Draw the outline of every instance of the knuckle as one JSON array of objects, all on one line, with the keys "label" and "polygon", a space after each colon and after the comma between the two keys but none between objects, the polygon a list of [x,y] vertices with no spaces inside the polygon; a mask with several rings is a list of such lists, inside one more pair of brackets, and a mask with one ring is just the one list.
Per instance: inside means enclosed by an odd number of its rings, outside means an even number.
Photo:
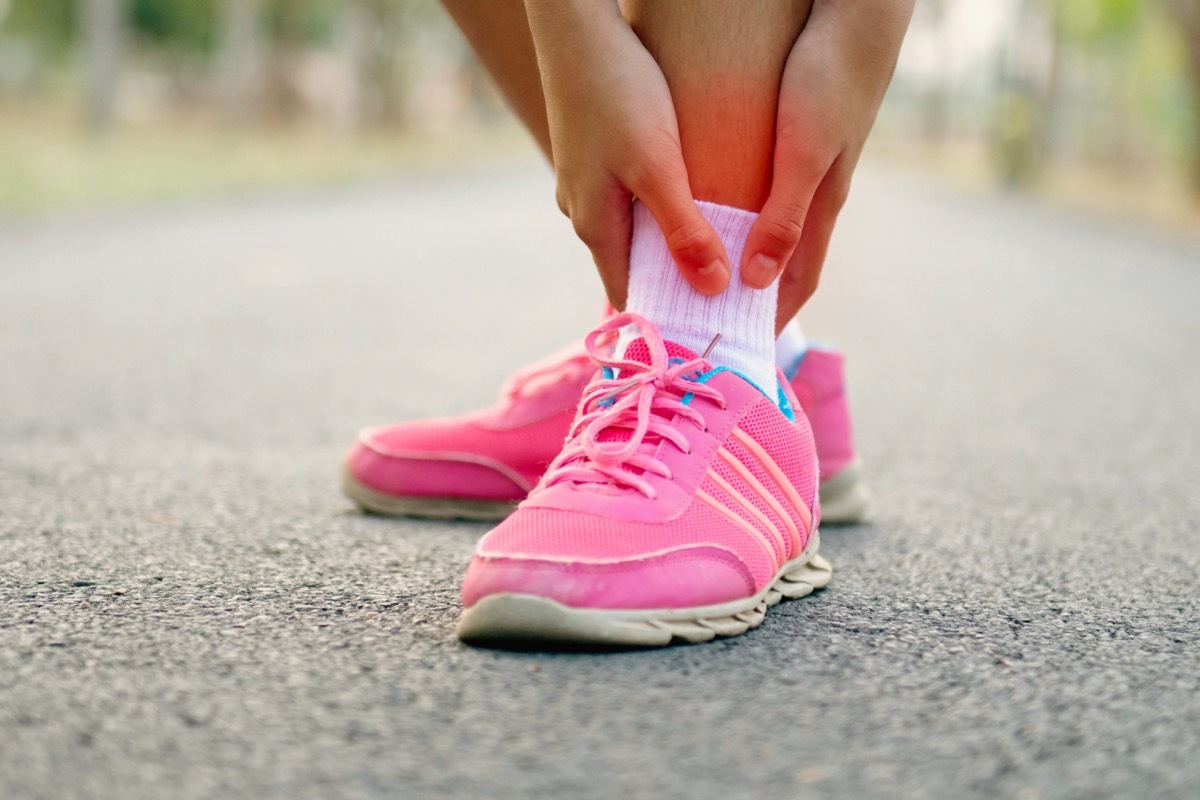
[{"label": "knuckle", "polygon": [[651,191],[658,179],[651,163],[646,159],[634,159],[624,167],[624,182],[636,191]]},{"label": "knuckle", "polygon": [[762,220],[760,234],[764,243],[769,247],[780,250],[792,249],[800,240],[803,226],[802,221],[807,210],[799,206],[791,208],[783,208],[780,212]]},{"label": "knuckle", "polygon": [[635,153],[621,169],[623,181],[634,191],[646,194],[661,195],[673,185],[687,188],[687,176],[682,164],[681,153],[678,143],[665,136],[658,136],[642,142],[635,149]]},{"label": "knuckle", "polygon": [[603,242],[602,228],[594,223],[593,219],[589,215],[577,214],[571,218],[572,227],[577,237],[590,249],[594,250]]},{"label": "knuckle", "polygon": [[562,191],[558,191],[556,194],[556,204],[561,213],[565,216],[570,217],[569,204],[567,199]]},{"label": "knuckle", "polygon": [[821,162],[825,160],[829,149],[824,143],[824,137],[804,125],[796,124],[788,131],[781,130],[776,141],[775,159],[777,163],[786,164],[792,170],[810,173],[818,170]]},{"label": "knuckle", "polygon": [[593,229],[587,221],[580,217],[571,217],[571,222],[574,232],[578,238],[590,247],[595,240]]},{"label": "knuckle", "polygon": [[697,222],[689,221],[674,226],[665,235],[669,251],[688,257],[699,257],[704,256],[710,245],[711,238],[703,226]]}]

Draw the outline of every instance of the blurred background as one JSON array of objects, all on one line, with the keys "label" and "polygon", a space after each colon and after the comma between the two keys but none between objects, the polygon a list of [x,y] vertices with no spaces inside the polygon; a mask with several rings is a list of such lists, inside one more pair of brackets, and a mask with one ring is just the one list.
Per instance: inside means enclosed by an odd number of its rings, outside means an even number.
[{"label": "blurred background", "polygon": [[[0,213],[28,213],[387,177],[396,172],[533,151],[453,26],[434,0],[0,0]],[[1200,0],[920,0],[889,97],[881,113],[867,157],[924,170],[964,184],[1041,193],[1059,201],[1190,229],[1200,227]]]}]

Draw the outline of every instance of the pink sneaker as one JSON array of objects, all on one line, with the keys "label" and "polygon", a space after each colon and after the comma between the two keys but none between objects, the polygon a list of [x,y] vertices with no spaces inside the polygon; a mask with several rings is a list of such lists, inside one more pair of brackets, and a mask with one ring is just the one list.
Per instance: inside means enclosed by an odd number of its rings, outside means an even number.
[{"label": "pink sneaker", "polygon": [[584,389],[597,368],[581,341],[510,376],[494,406],[463,417],[422,420],[362,431],[345,456],[342,477],[343,492],[364,510],[380,514],[492,521],[504,519],[533,488],[561,447]]},{"label": "pink sneaker", "polygon": [[[464,640],[545,641],[644,646],[668,644],[673,638],[694,642],[741,633],[761,622],[767,607],[785,598],[801,597],[827,584],[832,570],[818,554],[818,464],[812,434],[802,415],[793,420],[752,385],[730,370],[714,368],[680,346],[662,340],[653,325],[637,315],[620,314],[602,323],[585,341],[605,370],[588,385],[564,448],[518,511],[481,539],[464,582],[458,636]],[[622,360],[606,356],[595,349],[598,336],[635,323],[645,337],[634,342]]]},{"label": "pink sneaker", "polygon": [[863,520],[869,511],[870,496],[861,479],[861,469],[855,453],[844,374],[844,356],[835,350],[811,347],[803,354],[798,362],[788,373],[791,387],[812,428],[820,463],[820,494],[823,522],[828,523],[849,523]]},{"label": "pink sneaker", "polygon": [[[343,492],[363,510],[381,514],[497,521],[506,517],[529,492],[558,453],[595,366],[581,342],[511,376],[493,407],[462,417],[412,421],[362,431],[345,457],[342,478]],[[812,428],[821,465],[822,520],[827,524],[862,520],[869,505],[869,496],[861,484],[859,467],[854,452],[844,381],[842,356],[832,350],[809,350],[792,371],[791,386]]]}]

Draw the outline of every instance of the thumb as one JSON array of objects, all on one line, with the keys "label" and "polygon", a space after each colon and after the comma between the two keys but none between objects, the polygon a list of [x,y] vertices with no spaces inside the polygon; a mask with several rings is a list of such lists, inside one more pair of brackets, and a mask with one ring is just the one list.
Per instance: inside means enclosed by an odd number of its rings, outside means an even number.
[{"label": "thumb", "polygon": [[784,157],[782,152],[777,155],[771,191],[758,219],[750,229],[742,258],[741,275],[744,282],[753,288],[762,289],[768,287],[787,265],[800,240],[805,221],[814,196],[826,170],[817,166],[809,157]]},{"label": "thumb", "polygon": [[655,219],[662,230],[669,250],[680,272],[688,283],[699,292],[706,295],[715,295],[725,290],[729,283],[730,267],[724,246],[713,228],[703,216],[693,198],[681,153],[676,153],[673,157],[657,161],[646,178],[630,188]]}]

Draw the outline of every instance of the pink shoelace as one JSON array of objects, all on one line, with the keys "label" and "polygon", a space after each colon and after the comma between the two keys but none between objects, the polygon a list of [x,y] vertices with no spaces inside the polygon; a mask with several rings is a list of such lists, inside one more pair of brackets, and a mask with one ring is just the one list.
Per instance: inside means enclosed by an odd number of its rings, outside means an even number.
[{"label": "pink shoelace", "polygon": [[[686,394],[707,398],[724,407],[722,394],[711,386],[688,379],[707,366],[701,356],[672,364],[665,345],[655,325],[638,315],[626,313],[609,318],[585,338],[585,346],[595,361],[616,371],[617,378],[593,380],[581,403],[582,412],[573,425],[563,450],[551,465],[542,482],[544,488],[560,483],[633,488],[652,500],[657,492],[644,475],[651,474],[672,480],[671,470],[656,454],[661,443],[668,442],[686,454],[691,449],[685,436],[671,424],[679,416],[707,429],[703,415],[682,401]],[[649,352],[650,364],[617,357],[597,344],[606,336],[631,323],[639,329]]]}]

